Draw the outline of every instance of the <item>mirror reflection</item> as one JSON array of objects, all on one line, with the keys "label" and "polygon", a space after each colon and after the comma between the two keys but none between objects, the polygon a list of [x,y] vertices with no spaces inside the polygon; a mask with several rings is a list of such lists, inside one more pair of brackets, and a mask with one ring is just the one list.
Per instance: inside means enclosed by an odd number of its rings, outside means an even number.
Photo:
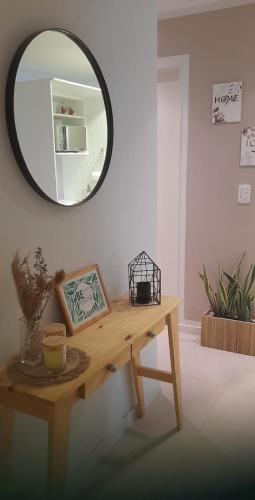
[{"label": "mirror reflection", "polygon": [[90,61],[75,42],[62,32],[54,31],[44,31],[35,37],[26,48],[21,58],[16,75],[14,94],[14,111],[16,132],[21,151],[29,172],[40,189],[52,200],[63,205],[74,205],[82,202],[91,195],[100,179],[105,164],[108,136],[108,125],[104,99],[100,85]]}]

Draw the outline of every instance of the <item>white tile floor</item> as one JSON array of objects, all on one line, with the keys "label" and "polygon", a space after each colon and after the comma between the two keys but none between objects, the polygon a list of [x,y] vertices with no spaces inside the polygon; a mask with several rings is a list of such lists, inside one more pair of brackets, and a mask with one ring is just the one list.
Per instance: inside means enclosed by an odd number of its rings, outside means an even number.
[{"label": "white tile floor", "polygon": [[[174,499],[226,499],[255,500],[255,358],[201,347],[198,335],[180,334],[180,354],[183,398],[184,427],[181,432],[176,432],[172,388],[167,384],[162,384],[162,390],[149,407],[144,418],[135,422],[131,429],[127,430],[117,444],[99,463],[95,479],[86,498],[99,500],[133,499],[159,500]],[[159,346],[160,369],[168,369],[170,365],[166,337],[162,336]]]},{"label": "white tile floor", "polygon": [[[198,335],[180,334],[180,354],[182,381],[183,410],[186,420],[188,420],[220,450],[229,457],[237,461],[239,465],[243,458],[243,452],[252,452],[249,457],[254,459],[250,463],[252,468],[255,464],[255,357],[248,356],[202,347]],[[162,393],[172,402],[174,398],[165,383],[162,387]],[[254,442],[254,453],[250,444]]]}]

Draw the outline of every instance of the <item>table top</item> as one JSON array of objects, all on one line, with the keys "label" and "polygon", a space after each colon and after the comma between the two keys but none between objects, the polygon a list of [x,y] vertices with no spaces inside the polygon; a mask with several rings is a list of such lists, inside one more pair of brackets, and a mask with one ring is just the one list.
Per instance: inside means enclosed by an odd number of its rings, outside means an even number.
[{"label": "table top", "polygon": [[86,352],[91,358],[90,364],[87,370],[75,379],[58,385],[43,387],[36,387],[31,385],[19,384],[15,383],[9,379],[6,373],[6,365],[2,365],[0,371],[0,403],[6,403],[12,398],[20,399],[23,397],[34,403],[40,402],[49,405],[55,405],[77,389],[88,382],[95,373],[100,369],[116,355],[124,350],[133,343],[136,338],[143,334],[155,324],[174,310],[182,301],[179,298],[163,296],[162,301],[160,305],[133,307],[129,302],[126,295],[115,301],[111,302],[112,312],[77,334],[67,339],[67,344],[72,347],[76,347]]}]

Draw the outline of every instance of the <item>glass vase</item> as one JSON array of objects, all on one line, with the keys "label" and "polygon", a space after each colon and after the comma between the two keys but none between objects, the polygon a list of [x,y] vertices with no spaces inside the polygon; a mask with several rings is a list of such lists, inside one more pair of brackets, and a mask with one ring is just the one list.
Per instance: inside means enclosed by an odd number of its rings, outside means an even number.
[{"label": "glass vase", "polygon": [[31,366],[34,366],[41,362],[42,357],[41,344],[41,336],[39,328],[40,326],[40,321],[33,321],[29,322],[23,317],[19,319],[20,337],[20,347],[21,363]]}]

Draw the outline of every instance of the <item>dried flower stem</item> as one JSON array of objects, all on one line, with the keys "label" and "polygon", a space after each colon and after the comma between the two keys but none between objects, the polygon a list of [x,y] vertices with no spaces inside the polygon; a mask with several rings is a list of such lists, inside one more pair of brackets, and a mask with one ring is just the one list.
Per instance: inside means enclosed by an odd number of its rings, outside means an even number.
[{"label": "dried flower stem", "polygon": [[31,341],[35,333],[36,329],[36,325],[38,325],[48,302],[53,289],[56,283],[60,283],[64,278],[65,274],[64,271],[59,271],[53,276],[48,274],[48,268],[44,258],[42,255],[42,249],[38,246],[34,256],[34,271],[30,270],[28,261],[29,257],[28,254],[22,261],[17,251],[12,263],[12,272],[17,292],[19,303],[23,314],[26,321],[29,326],[28,331],[28,335]]}]

